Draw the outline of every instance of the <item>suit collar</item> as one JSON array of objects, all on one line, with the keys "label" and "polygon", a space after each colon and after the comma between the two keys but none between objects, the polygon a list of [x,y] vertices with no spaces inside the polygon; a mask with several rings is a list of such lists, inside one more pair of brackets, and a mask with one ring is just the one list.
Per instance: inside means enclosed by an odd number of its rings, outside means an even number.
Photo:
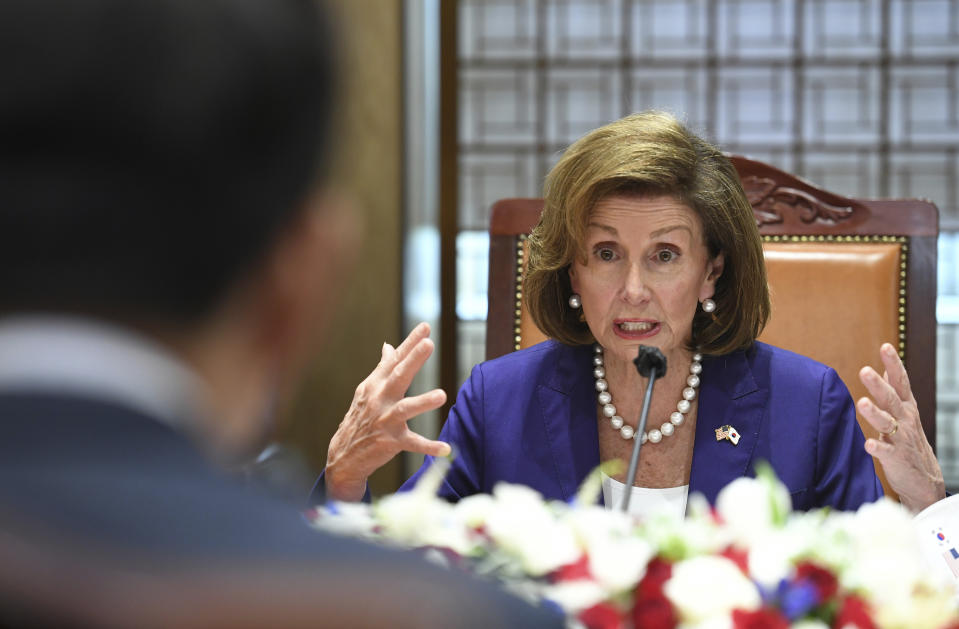
[{"label": "suit collar", "polygon": [[581,390],[588,373],[588,368],[591,363],[593,351],[591,346],[570,346],[551,340],[545,342],[549,344],[547,360],[552,364],[550,368],[544,370],[542,380],[539,384],[560,393],[568,395]]},{"label": "suit collar", "polygon": [[568,501],[574,497],[583,479],[599,465],[599,451],[593,381],[590,371],[592,348],[588,346],[567,346],[551,341],[547,341],[553,344],[546,359],[553,364],[543,371],[544,376],[536,385],[535,393],[541,410],[544,435],[553,459],[558,492],[563,499]]},{"label": "suit collar", "polygon": [[[719,490],[733,480],[748,473],[764,422],[769,390],[757,383],[752,368],[754,348],[704,360],[690,479],[690,493],[700,491],[713,503]],[[547,359],[553,362],[553,367],[544,370],[544,376],[536,385],[536,395],[541,409],[544,434],[554,460],[559,493],[567,501],[574,496],[582,480],[599,465],[599,450],[593,382],[589,369],[592,353],[591,346],[569,347],[550,341],[554,344]],[[716,440],[715,429],[727,424],[732,426],[742,435],[739,444]]]},{"label": "suit collar", "polygon": [[[709,357],[704,360],[693,455],[690,477],[690,493],[700,491],[712,504],[721,488],[736,478],[746,475],[749,470],[763,424],[768,397],[768,389],[760,387],[755,378],[751,366],[751,359],[755,352],[753,348],[718,357]],[[732,426],[740,433],[738,446],[727,440],[716,441],[716,429],[726,425]]]}]

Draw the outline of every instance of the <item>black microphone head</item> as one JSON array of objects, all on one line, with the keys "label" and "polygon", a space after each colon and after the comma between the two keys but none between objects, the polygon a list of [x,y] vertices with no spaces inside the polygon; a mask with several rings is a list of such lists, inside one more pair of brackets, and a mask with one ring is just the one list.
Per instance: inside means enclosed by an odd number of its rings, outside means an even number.
[{"label": "black microphone head", "polygon": [[667,368],[667,362],[665,357],[659,349],[655,347],[640,345],[638,355],[633,361],[640,375],[649,379],[651,373],[655,373],[655,378],[660,378],[665,375]]}]

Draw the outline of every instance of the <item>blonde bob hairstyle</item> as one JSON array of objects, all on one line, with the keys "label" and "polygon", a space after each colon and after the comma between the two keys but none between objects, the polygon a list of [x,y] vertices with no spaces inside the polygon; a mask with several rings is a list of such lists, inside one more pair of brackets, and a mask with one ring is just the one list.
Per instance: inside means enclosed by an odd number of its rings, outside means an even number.
[{"label": "blonde bob hairstyle", "polygon": [[571,290],[568,270],[575,257],[586,263],[585,236],[590,214],[597,201],[614,195],[669,196],[693,210],[699,218],[710,258],[724,253],[724,267],[712,297],[718,306],[712,316],[698,309],[692,324],[691,348],[714,356],[748,348],[764,328],[771,310],[761,241],[752,210],[734,167],[718,148],[696,136],[671,115],[659,112],[636,113],[592,131],[570,146],[546,178],[544,189],[545,208],[529,239],[529,254],[525,288],[527,306],[535,323],[546,335],[568,345],[591,344],[595,339],[578,312],[567,306]]}]

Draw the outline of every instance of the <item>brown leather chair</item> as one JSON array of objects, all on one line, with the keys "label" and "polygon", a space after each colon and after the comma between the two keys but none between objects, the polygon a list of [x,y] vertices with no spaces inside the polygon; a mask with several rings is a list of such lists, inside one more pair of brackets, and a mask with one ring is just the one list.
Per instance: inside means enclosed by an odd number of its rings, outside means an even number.
[{"label": "brown leather chair", "polygon": [[[878,348],[884,340],[896,344],[909,372],[926,434],[935,448],[936,279],[938,211],[935,205],[925,200],[868,200],[841,197],[761,162],[732,156],[753,209],[764,243],[773,312],[760,340],[812,357],[835,368],[855,399],[868,394],[857,377],[863,364],[881,368]],[[504,199],[493,205],[490,232],[489,304],[486,349],[487,359],[537,343],[546,338],[530,319],[523,300],[522,275],[525,269],[526,237],[536,223],[543,208],[542,199]],[[860,416],[859,421],[868,437],[876,433]],[[877,470],[887,493],[891,494],[881,469]]]}]

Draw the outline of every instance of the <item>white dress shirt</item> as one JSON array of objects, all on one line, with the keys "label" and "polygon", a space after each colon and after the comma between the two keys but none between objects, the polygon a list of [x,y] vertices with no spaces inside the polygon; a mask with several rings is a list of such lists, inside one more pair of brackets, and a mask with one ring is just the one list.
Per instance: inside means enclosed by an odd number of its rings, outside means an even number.
[{"label": "white dress shirt", "polygon": [[165,348],[140,333],[96,320],[77,317],[38,315],[17,315],[0,318],[0,392],[34,392],[71,394],[121,404],[143,412],[183,432],[196,427],[182,425],[187,421],[195,421],[201,411],[199,377],[191,368]]},{"label": "white dress shirt", "polygon": [[[629,513],[644,519],[655,513],[665,513],[673,516],[678,520],[685,519],[689,484],[677,487],[658,489],[639,487],[633,486],[628,509]],[[620,509],[626,489],[626,485],[602,473],[602,483],[604,503],[607,509]]]}]

